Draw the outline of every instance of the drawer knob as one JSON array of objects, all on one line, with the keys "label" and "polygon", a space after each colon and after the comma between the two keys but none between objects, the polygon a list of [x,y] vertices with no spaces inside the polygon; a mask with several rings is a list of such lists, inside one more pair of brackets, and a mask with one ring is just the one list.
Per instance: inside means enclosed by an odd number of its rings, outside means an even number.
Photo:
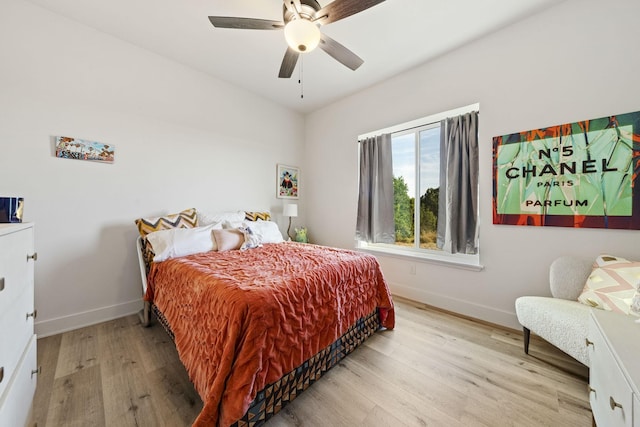
[{"label": "drawer knob", "polygon": [[3,291],[5,287],[5,279],[4,277],[0,277],[0,291]]},{"label": "drawer knob", "polygon": [[30,255],[27,255],[27,260],[28,262],[31,258],[33,261],[37,261],[38,256],[37,252]]},{"label": "drawer knob", "polygon": [[40,366],[36,369],[31,371],[31,377],[32,379],[35,374],[39,375],[41,372],[41,366]]},{"label": "drawer knob", "polygon": [[0,384],[3,380],[4,376],[4,367],[0,367]]},{"label": "drawer knob", "polygon": [[587,338],[585,338],[585,343],[587,347],[590,345],[595,347],[593,342],[592,342]]},{"label": "drawer knob", "polygon": [[37,316],[37,310],[32,311],[34,312],[28,313],[26,314],[26,318],[28,321],[29,317],[33,317],[35,319]]},{"label": "drawer knob", "polygon": [[616,407],[623,409],[623,408],[621,404],[616,402],[613,398],[613,397],[610,396],[610,406],[612,410],[615,410]]}]

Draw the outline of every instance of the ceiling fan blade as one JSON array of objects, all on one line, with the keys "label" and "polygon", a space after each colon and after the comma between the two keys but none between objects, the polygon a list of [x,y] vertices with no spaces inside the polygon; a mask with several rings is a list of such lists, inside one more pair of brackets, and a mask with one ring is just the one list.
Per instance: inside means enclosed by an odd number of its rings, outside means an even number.
[{"label": "ceiling fan blade", "polygon": [[288,47],[283,59],[279,73],[278,78],[290,78],[295,68],[298,58],[300,54],[296,51]]},{"label": "ceiling fan blade", "polygon": [[283,28],[284,24],[279,21],[268,20],[248,18],[236,17],[209,16],[208,18],[214,27],[221,28],[247,29],[266,30],[274,30]]},{"label": "ceiling fan blade", "polygon": [[355,70],[362,65],[364,61],[354,53],[342,45],[325,34],[321,34],[321,39],[319,47],[335,59],[352,70]]},{"label": "ceiling fan blade", "polygon": [[316,14],[316,21],[323,25],[340,20],[365,10],[385,1],[386,0],[334,0],[333,2],[320,9]]}]

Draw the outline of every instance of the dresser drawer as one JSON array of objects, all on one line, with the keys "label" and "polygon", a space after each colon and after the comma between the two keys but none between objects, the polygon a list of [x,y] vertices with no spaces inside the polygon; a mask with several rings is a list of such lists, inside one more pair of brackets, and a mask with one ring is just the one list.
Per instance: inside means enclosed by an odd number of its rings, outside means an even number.
[{"label": "dresser drawer", "polygon": [[589,338],[591,342],[589,356],[591,365],[589,382],[590,388],[590,402],[595,421],[598,426],[609,427],[633,427],[633,392],[608,345],[597,325],[592,321],[589,332]]},{"label": "dresser drawer", "polygon": [[0,313],[0,368],[4,374],[1,382],[0,380],[0,399],[4,393],[11,377],[15,371],[19,361],[29,340],[33,336],[34,326],[34,316],[26,316],[34,311],[34,302],[33,285],[24,289],[15,302],[10,306],[6,312]]},{"label": "dresser drawer", "polygon": [[11,305],[13,305],[24,289],[33,285],[33,260],[28,260],[27,255],[33,254],[33,228],[27,228],[18,231],[6,234],[0,235],[0,313],[5,313]]},{"label": "dresser drawer", "polygon": [[32,400],[35,392],[37,381],[37,375],[31,372],[37,370],[37,340],[35,335],[32,335],[27,348],[15,371],[15,375],[10,380],[12,392],[0,397],[0,427],[22,427],[27,425]]}]

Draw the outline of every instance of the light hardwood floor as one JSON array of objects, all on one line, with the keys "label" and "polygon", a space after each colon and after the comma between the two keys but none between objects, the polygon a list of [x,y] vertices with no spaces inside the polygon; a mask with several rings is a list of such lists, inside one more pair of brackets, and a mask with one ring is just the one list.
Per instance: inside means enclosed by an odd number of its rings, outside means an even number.
[{"label": "light hardwood floor", "polygon": [[[532,336],[529,357],[522,352],[522,333],[472,321],[396,297],[396,330],[377,333],[268,422],[267,426],[589,426],[591,422],[587,391],[587,368],[540,339]],[[42,369],[34,402],[34,417],[38,427],[79,426],[167,426],[189,426],[203,406],[179,360],[172,342],[157,321],[151,328],[142,328],[136,315],[123,318],[38,340],[38,359]]]}]

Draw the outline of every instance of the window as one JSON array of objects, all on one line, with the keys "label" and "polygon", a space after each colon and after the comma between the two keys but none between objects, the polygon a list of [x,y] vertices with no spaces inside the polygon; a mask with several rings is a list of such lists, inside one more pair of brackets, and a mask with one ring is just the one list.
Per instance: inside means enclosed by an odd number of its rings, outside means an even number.
[{"label": "window", "polygon": [[[393,224],[386,225],[395,229],[395,237],[381,244],[379,240],[362,238],[367,235],[358,228],[359,248],[417,258],[423,258],[466,266],[479,267],[477,240],[477,185],[478,181],[477,156],[477,115],[467,113],[478,112],[479,104],[469,106],[406,123],[358,137],[362,148],[365,140],[371,141],[374,135],[387,135],[391,147],[377,156],[391,157],[393,188]],[[475,166],[466,166],[466,161],[459,161],[459,154],[470,142],[475,148]],[[386,191],[363,191],[362,183],[363,171],[361,162],[361,182],[358,219],[358,225],[361,219],[360,207],[363,199],[373,198]],[[383,169],[367,181],[374,182],[387,179]],[[376,225],[377,218],[386,217],[382,212],[375,212],[368,220]],[[469,195],[460,183],[464,181],[472,184],[465,187],[476,187]],[[369,202],[373,210],[386,203]],[[467,129],[471,114],[476,119],[471,128]],[[467,200],[465,207],[456,206],[459,200]],[[472,222],[470,230],[467,225],[470,217]],[[384,229],[385,224],[378,226]]]},{"label": "window", "polygon": [[409,130],[392,133],[392,155],[394,190],[394,216],[396,245],[415,248],[437,250],[437,227],[440,172],[440,123],[436,123]]}]

